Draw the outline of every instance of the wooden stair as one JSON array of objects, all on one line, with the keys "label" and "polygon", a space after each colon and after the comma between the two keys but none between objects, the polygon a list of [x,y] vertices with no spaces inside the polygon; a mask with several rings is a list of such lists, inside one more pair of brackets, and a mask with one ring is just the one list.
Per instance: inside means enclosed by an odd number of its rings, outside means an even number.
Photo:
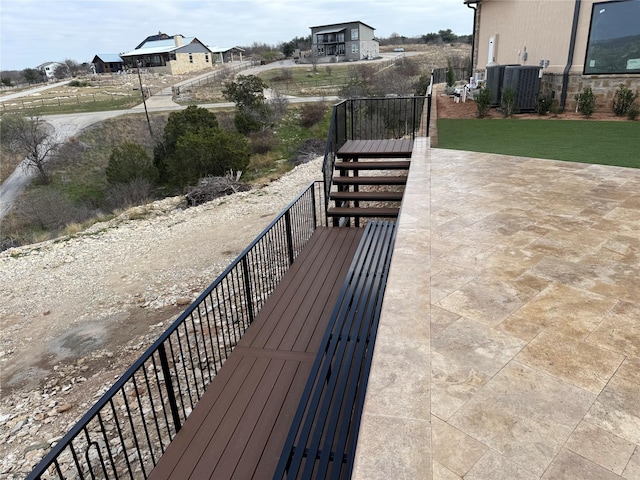
[{"label": "wooden stair", "polygon": [[358,227],[361,218],[394,218],[398,216],[409,169],[412,146],[412,142],[405,139],[393,140],[349,141],[338,151],[332,181],[335,188],[329,193],[329,199],[332,204],[327,210],[327,217],[333,219],[334,226],[354,223]]}]

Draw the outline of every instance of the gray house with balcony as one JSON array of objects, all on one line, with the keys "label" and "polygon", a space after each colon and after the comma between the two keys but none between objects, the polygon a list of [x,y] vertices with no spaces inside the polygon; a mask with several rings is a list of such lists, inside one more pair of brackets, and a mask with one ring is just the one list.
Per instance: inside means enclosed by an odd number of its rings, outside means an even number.
[{"label": "gray house with balcony", "polygon": [[360,21],[351,22],[311,27],[311,32],[312,42],[311,49],[314,56],[328,59],[335,58],[339,61],[352,61],[375,58],[379,56],[379,43],[374,34],[374,28]]}]

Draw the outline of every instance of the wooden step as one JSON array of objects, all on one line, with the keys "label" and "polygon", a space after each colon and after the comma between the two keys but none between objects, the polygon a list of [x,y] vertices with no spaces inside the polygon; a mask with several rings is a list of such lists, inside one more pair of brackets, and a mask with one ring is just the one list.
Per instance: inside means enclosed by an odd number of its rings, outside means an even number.
[{"label": "wooden step", "polygon": [[346,191],[342,192],[330,192],[330,200],[341,201],[401,201],[403,197],[403,192],[376,191],[358,192],[351,192]]},{"label": "wooden step", "polygon": [[410,167],[410,161],[381,161],[377,162],[335,162],[335,169],[340,170],[384,170],[407,169]]},{"label": "wooden step", "polygon": [[388,207],[368,208],[344,207],[334,207],[327,209],[327,217],[352,217],[356,218],[369,217],[397,217],[399,213],[399,208]]},{"label": "wooden step", "polygon": [[347,176],[338,176],[333,178],[333,184],[338,185],[405,185],[407,180],[407,176],[361,176],[357,177]]}]

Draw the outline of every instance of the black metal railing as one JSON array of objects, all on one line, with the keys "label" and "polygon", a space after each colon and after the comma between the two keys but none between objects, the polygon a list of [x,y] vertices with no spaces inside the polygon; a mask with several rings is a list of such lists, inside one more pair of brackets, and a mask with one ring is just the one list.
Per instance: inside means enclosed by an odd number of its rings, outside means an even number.
[{"label": "black metal railing", "polygon": [[177,433],[231,352],[318,226],[325,225],[323,190],[318,182],[314,182],[291,203],[196,300],[124,374],[57,444],[35,468],[26,479],[75,479],[146,478]]},{"label": "black metal railing", "polygon": [[[433,72],[431,78],[431,83],[426,96],[371,98],[348,99],[334,105],[325,150],[323,169],[323,176],[327,206],[332,183],[333,171],[338,150],[349,140],[390,139],[408,137],[414,140],[416,136],[428,136],[430,119],[431,103],[431,85],[433,85]],[[422,115],[426,110],[426,117]]]}]

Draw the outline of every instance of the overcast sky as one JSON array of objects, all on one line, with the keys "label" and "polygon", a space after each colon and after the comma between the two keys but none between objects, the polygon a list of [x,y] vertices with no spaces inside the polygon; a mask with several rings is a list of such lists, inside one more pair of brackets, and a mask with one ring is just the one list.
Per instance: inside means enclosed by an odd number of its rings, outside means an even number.
[{"label": "overcast sky", "polygon": [[305,37],[311,33],[308,27],[359,20],[375,28],[377,37],[388,37],[393,33],[406,36],[416,36],[449,28],[459,35],[471,34],[474,12],[463,4],[463,0],[371,0],[367,1],[353,0],[142,0],[0,0],[0,70],[20,70],[49,61],[62,61],[69,58],[78,62],[90,62],[97,53],[118,53],[130,51],[148,36],[161,31],[170,35],[181,34],[187,37],[194,36],[211,47],[249,46],[255,42],[276,45],[296,37]]}]

